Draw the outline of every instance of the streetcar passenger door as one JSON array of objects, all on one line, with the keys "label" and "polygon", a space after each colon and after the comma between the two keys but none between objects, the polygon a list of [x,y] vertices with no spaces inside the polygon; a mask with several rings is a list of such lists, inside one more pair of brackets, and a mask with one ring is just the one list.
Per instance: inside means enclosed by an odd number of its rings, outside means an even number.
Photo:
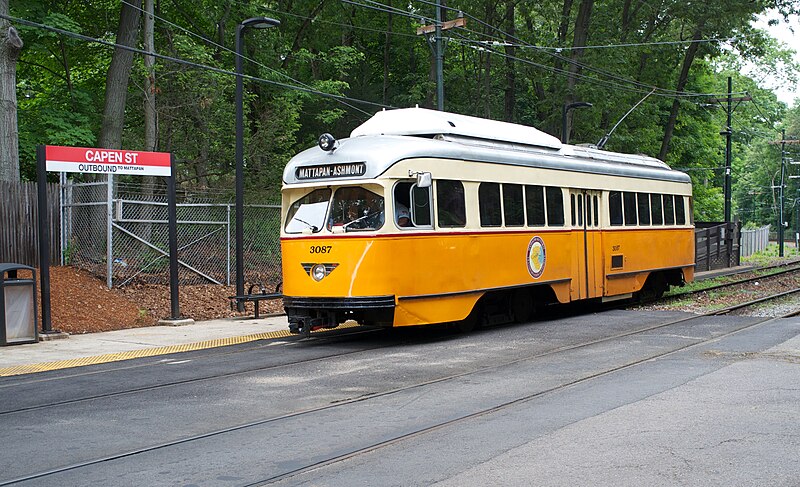
[{"label": "streetcar passenger door", "polygon": [[573,247],[575,251],[573,258],[573,276],[571,290],[571,299],[584,299],[602,296],[602,266],[600,250],[600,236],[599,227],[600,223],[601,193],[597,191],[573,189],[570,192],[570,212],[572,231]]}]

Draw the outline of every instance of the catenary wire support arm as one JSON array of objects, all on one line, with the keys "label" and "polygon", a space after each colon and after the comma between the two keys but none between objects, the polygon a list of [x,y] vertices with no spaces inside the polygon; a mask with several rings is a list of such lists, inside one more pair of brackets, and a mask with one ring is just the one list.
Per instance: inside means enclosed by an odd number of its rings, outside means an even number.
[{"label": "catenary wire support arm", "polygon": [[654,88],[638,102],[631,108],[628,111],[612,128],[609,132],[600,139],[597,144],[597,149],[603,149],[613,133],[616,129],[625,119],[629,115],[650,96],[655,93],[656,89]]}]

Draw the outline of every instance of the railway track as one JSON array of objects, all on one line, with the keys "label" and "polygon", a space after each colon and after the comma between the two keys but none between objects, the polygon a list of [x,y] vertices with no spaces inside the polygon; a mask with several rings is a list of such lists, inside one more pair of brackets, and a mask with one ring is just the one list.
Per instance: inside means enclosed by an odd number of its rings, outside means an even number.
[{"label": "railway track", "polygon": [[[94,394],[72,399],[56,401],[13,409],[0,410],[0,417],[16,413],[27,412],[46,409],[96,400],[116,397],[220,379],[225,379],[257,372],[295,367],[299,365],[339,358],[372,351],[389,346],[389,344],[369,347],[278,364],[247,368],[227,373],[217,374],[181,380],[177,380],[146,386],[130,388],[106,393]],[[164,366],[163,360],[144,364],[115,367],[98,371],[89,371],[46,378],[33,378],[29,380],[15,381],[0,385],[0,391],[29,384],[60,381],[84,377],[95,377],[99,375],[115,373],[124,370],[160,367]],[[375,334],[381,330],[375,329],[358,329],[332,335],[314,335],[309,338],[291,337],[289,341],[296,342],[333,341],[351,339],[355,337]],[[208,357],[216,357],[248,353],[272,346],[275,342],[286,339],[269,340],[266,344],[221,352],[220,351],[203,353],[193,357],[192,361]],[[397,341],[390,344],[396,345]]]},{"label": "railway track", "polygon": [[[372,351],[398,343],[392,342],[391,344],[381,345],[279,364],[248,368],[226,373],[173,381],[99,394],[0,411],[0,417],[5,415],[62,406],[95,400],[122,396],[184,385],[240,376],[256,372],[295,367],[301,364],[324,361]],[[218,351],[202,353],[194,356],[192,360],[199,360],[205,357],[241,354],[271,346],[278,340],[284,341],[310,343],[320,341],[329,343],[379,333],[378,329],[358,329],[354,330],[340,330],[314,335],[309,338],[292,337],[288,339],[271,340],[264,344],[253,347],[237,348],[223,352]],[[84,376],[94,376],[137,368],[163,367],[162,361],[131,365],[117,366],[100,370],[84,371],[53,377],[41,378],[34,376],[29,379],[0,384],[0,390],[6,389],[25,384],[66,380]],[[800,271],[800,262],[791,262],[778,265],[759,268],[759,271],[782,269],[777,272],[738,280],[671,296],[666,299],[677,298],[700,293],[773,278]],[[738,310],[768,302],[798,292],[798,290],[792,290],[701,314],[700,316],[709,316],[725,314]],[[786,316],[800,315],[799,310]],[[646,329],[632,333],[651,330]]]},{"label": "railway track", "polygon": [[[0,486],[32,481],[108,462],[168,448],[184,446],[195,442],[278,422],[377,399],[415,389],[421,389],[493,370],[503,369],[538,359],[650,332],[733,311],[755,303],[745,303],[726,310],[718,310],[701,315],[686,317],[573,344],[558,347],[477,369],[409,384],[397,388],[320,406],[295,411],[285,414],[270,416],[237,425],[188,436],[165,442],[71,464],[0,482]],[[528,401],[606,376],[657,359],[661,358],[763,325],[775,319],[765,318],[748,324],[736,327],[726,332],[705,338],[694,339],[689,343],[645,356],[583,376],[570,379],[548,388],[508,400],[496,405],[434,423],[397,436],[314,461],[302,466],[273,473],[246,485],[265,485],[275,483],[396,444],[438,430],[469,421],[476,418],[512,408]],[[339,355],[314,359],[321,361],[329,359],[333,360]],[[781,293],[770,297],[776,299],[788,293]],[[82,401],[90,401],[95,398],[83,398]],[[130,390],[124,393],[142,392]],[[799,288],[790,292],[800,292]],[[210,380],[214,377],[198,379]]]},{"label": "railway track", "polygon": [[797,272],[800,272],[800,262],[794,261],[792,262],[770,266],[762,267],[748,271],[746,273],[754,273],[768,271],[775,269],[781,269],[776,272],[771,272],[764,274],[759,274],[743,279],[737,279],[732,281],[709,286],[704,288],[687,291],[678,292],[665,297],[665,299],[678,298],[697,294],[701,293],[759,281]]}]

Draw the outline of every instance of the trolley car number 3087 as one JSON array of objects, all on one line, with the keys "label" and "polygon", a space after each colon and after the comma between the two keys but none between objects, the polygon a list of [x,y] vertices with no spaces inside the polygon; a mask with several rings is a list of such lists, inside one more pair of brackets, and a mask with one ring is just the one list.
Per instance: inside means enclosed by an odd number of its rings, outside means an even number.
[{"label": "trolley car number 3087", "polygon": [[326,254],[331,252],[332,246],[311,246],[310,249],[310,253],[313,254]]}]

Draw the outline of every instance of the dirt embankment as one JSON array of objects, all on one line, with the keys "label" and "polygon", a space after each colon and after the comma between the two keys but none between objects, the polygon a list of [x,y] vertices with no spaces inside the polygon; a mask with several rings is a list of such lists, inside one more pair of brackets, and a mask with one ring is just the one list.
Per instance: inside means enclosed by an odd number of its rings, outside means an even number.
[{"label": "dirt embankment", "polygon": [[[120,289],[108,289],[103,281],[84,271],[71,267],[52,267],[50,271],[51,293],[51,320],[53,328],[73,334],[106,331],[155,325],[159,319],[168,318],[170,314],[170,295],[168,286],[147,284],[132,284]],[[179,299],[181,314],[199,321],[239,315],[231,309],[228,298],[236,293],[233,286],[202,285],[181,286]],[[261,313],[282,312],[281,300],[263,301],[260,306]],[[245,314],[253,314],[252,304],[248,304]]]}]

